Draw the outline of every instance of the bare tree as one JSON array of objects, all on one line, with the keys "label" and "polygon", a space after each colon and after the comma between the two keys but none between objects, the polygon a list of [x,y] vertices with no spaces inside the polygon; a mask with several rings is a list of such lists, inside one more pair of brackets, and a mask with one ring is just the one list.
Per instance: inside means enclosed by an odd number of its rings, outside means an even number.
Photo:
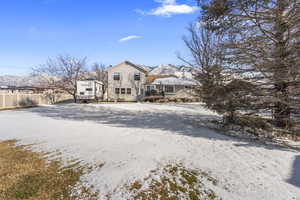
[{"label": "bare tree", "polygon": [[84,79],[86,71],[87,73],[86,66],[86,58],[77,58],[67,55],[60,55],[55,58],[48,59],[46,63],[39,66],[33,69],[33,74],[41,76],[48,87],[52,87],[57,88],[73,96],[74,101],[77,101],[76,95],[77,85],[77,81]]},{"label": "bare tree", "polygon": [[191,61],[186,61],[188,60],[178,57],[190,65],[199,68],[201,72],[209,73],[210,69],[215,65],[221,65],[222,61],[220,45],[219,44],[221,40],[221,35],[219,36],[212,31],[201,26],[201,23],[191,24],[188,28],[189,35],[183,37],[184,42],[186,46],[190,51],[191,57],[192,57]]},{"label": "bare tree", "polygon": [[198,24],[191,24],[188,29],[189,35],[183,37],[184,42],[190,53],[190,59],[186,59],[179,56],[179,59],[193,67],[198,69],[195,78],[199,81],[200,85],[198,92],[200,96],[206,105],[211,108],[215,99],[216,101],[215,95],[217,94],[213,90],[223,85],[225,80],[224,68],[222,64],[222,51],[219,45],[222,36],[217,36],[214,32],[209,30],[202,27]]},{"label": "bare tree", "polygon": [[196,78],[200,83],[199,91],[201,99],[210,109],[213,109],[219,113],[224,115],[224,121],[229,123],[233,122],[238,111],[249,109],[249,104],[251,89],[251,84],[232,76],[229,69],[225,65],[223,56],[225,50],[222,46],[222,34],[218,35],[214,31],[207,29],[202,25],[196,24],[197,25],[192,25],[188,28],[189,32],[189,36],[185,36],[183,39],[191,55],[191,61],[187,61],[184,59],[180,59],[187,63],[188,63],[194,67],[198,68]]},{"label": "bare tree", "polygon": [[98,63],[94,63],[92,66],[92,71],[95,72],[94,78],[97,80],[102,82],[104,86],[103,89],[103,94],[105,94],[108,87],[108,73],[106,69],[106,66],[103,64]]},{"label": "bare tree", "polygon": [[295,90],[299,90],[300,62],[300,0],[269,0],[265,1],[255,0],[198,0],[202,8],[202,15],[201,20],[208,29],[227,36],[221,44],[226,50],[226,55],[224,60],[231,71],[241,77],[246,81],[250,81],[255,86],[254,90],[259,91],[255,94],[260,100],[256,106],[256,109],[263,109],[271,111],[278,127],[288,127],[292,115],[299,107],[299,96],[295,96]]}]

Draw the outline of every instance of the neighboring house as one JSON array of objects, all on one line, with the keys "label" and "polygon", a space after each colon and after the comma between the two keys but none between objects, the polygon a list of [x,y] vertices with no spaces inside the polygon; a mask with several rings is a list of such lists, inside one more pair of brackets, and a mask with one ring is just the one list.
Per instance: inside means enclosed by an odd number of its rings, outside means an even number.
[{"label": "neighboring house", "polygon": [[103,99],[104,94],[103,93],[103,83],[99,81],[92,79],[86,79],[88,80],[78,81],[77,82],[77,99],[80,101],[102,101]]},{"label": "neighboring house", "polygon": [[195,89],[199,86],[198,82],[192,79],[183,78],[179,78],[175,76],[157,76],[153,78],[152,76],[149,76],[145,85],[145,100],[153,98],[179,99],[190,100],[194,100],[198,99],[198,97]]},{"label": "neighboring house", "polygon": [[108,78],[107,101],[139,101],[143,100],[144,94],[144,86],[148,72],[148,70],[145,66],[139,65],[134,64],[128,61],[121,62],[123,63],[107,68],[108,74]]}]

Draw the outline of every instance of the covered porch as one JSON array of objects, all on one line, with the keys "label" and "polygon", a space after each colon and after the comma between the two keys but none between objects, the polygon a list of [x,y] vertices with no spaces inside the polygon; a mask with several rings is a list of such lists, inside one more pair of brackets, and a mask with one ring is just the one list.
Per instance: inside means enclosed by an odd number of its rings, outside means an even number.
[{"label": "covered porch", "polygon": [[169,101],[191,101],[195,100],[196,96],[196,89],[198,85],[196,81],[188,79],[180,79],[176,77],[170,77],[166,78],[161,78],[157,79],[152,82],[145,85],[145,100],[161,100],[163,99]]}]

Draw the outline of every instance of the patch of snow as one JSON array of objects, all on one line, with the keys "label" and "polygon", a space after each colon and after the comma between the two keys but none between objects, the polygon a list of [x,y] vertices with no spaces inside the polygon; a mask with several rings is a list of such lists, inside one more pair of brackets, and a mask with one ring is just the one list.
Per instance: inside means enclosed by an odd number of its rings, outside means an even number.
[{"label": "patch of snow", "polygon": [[[300,199],[300,194],[299,155],[298,151],[271,146],[267,146],[237,139],[219,134],[212,130],[196,125],[207,123],[207,119],[217,119],[221,117],[197,103],[191,104],[177,104],[173,103],[163,104],[138,103],[136,104],[110,104],[90,105],[68,104],[41,107],[24,110],[0,112],[0,140],[19,139],[22,144],[37,143],[34,150],[41,151],[61,151],[64,158],[77,158],[88,164],[95,165],[105,164],[102,168],[96,169],[84,177],[90,184],[94,184],[101,194],[101,200],[108,193],[132,180],[141,179],[147,176],[151,170],[158,168],[166,163],[181,163],[186,166],[206,171],[219,181],[220,187],[216,188],[216,194],[226,200],[247,200],[260,199],[285,200]],[[119,194],[114,194],[114,199],[120,199]],[[229,190],[225,189],[221,186],[227,186]]]},{"label": "patch of snow", "polygon": [[176,72],[180,72],[179,68],[173,65],[169,64],[162,64],[156,67],[151,71],[150,72],[151,75],[175,75]]},{"label": "patch of snow", "polygon": [[134,64],[137,66],[143,69],[148,72],[150,72],[153,68],[149,66],[138,64]]},{"label": "patch of snow", "polygon": [[193,79],[196,74],[198,73],[197,69],[191,67],[185,66],[179,66],[168,64],[162,64],[154,68],[150,71],[150,75],[174,75],[179,78]]},{"label": "patch of snow", "polygon": [[198,82],[192,79],[187,79],[172,77],[168,77],[166,78],[159,78],[152,82],[154,83],[151,84],[156,85],[183,85],[194,86],[198,85]]},{"label": "patch of snow", "polygon": [[179,78],[185,78],[192,79],[193,78],[193,74],[190,72],[185,72],[179,71],[181,72],[176,72],[173,74]]},{"label": "patch of snow", "polygon": [[43,81],[42,77],[40,76],[36,76],[26,75],[22,76],[8,75],[2,75],[4,76],[0,76],[0,86],[36,86],[42,83]]}]

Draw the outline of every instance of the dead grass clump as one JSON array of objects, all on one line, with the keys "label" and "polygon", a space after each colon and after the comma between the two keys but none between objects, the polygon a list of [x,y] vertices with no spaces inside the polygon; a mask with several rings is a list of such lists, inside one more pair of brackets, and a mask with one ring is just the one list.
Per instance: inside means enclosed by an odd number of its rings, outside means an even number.
[{"label": "dead grass clump", "polygon": [[241,115],[237,117],[234,122],[236,124],[245,127],[249,127],[257,129],[271,130],[272,128],[272,126],[270,120],[262,118],[263,117],[255,116],[256,115],[249,116],[245,115]]},{"label": "dead grass clump", "polygon": [[191,170],[186,168],[181,165],[168,165],[162,169],[153,170],[149,176],[142,182],[137,180],[127,187],[129,192],[134,200],[178,200],[183,199],[200,200],[215,200],[219,199],[213,190],[209,189],[206,184],[215,186],[218,183],[217,180],[211,177],[206,173],[199,170]]},{"label": "dead grass clump", "polygon": [[284,138],[297,141],[300,141],[300,120],[296,119],[291,119],[290,121],[285,128],[279,128],[275,126],[276,122],[274,119],[269,118],[265,118],[261,116],[255,115],[237,115],[234,120],[234,121],[228,124],[224,124],[224,126],[222,126],[222,129],[227,128],[230,132],[231,130],[236,131],[242,131],[242,132],[254,137],[264,139],[262,138],[272,139],[274,140]]},{"label": "dead grass clump", "polygon": [[[85,172],[84,167],[80,167],[78,163],[73,163],[68,166],[63,166],[62,161],[48,161],[45,157],[47,154],[33,152],[25,148],[25,146],[16,146],[16,141],[14,140],[0,142],[0,200],[24,200],[28,199],[33,200],[53,200],[62,199],[66,200],[87,199],[97,199],[97,193],[92,192],[91,189],[80,184],[80,178]],[[76,193],[74,191],[76,186]]]}]

